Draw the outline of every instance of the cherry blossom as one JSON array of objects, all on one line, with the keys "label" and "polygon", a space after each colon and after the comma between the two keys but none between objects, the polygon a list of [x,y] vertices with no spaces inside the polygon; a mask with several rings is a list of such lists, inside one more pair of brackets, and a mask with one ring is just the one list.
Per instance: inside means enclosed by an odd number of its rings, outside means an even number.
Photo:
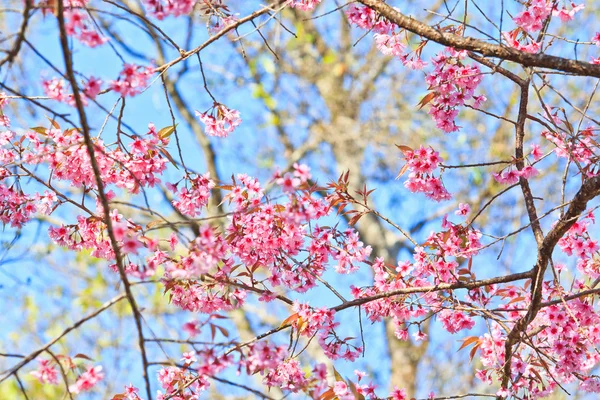
[{"label": "cherry blossom", "polygon": [[236,127],[240,125],[242,121],[239,112],[236,110],[227,108],[225,105],[219,104],[215,104],[211,113],[196,111],[196,115],[205,126],[207,135],[221,137],[226,137],[234,131]]}]

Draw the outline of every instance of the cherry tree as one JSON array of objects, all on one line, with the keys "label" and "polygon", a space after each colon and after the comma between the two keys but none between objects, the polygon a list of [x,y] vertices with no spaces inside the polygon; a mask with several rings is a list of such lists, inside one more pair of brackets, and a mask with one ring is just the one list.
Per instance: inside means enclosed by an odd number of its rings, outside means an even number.
[{"label": "cherry tree", "polygon": [[[0,215],[4,228],[4,266],[23,235],[52,248],[31,268],[43,275],[50,265],[83,257],[104,282],[115,282],[115,296],[44,335],[27,332],[37,343],[2,349],[0,384],[28,399],[39,388],[57,398],[94,397],[105,384],[112,399],[193,399],[241,393],[242,398],[407,399],[422,393],[417,367],[430,342],[450,339],[472,379],[456,393],[452,384],[433,386],[429,399],[481,397],[527,399],[600,392],[597,370],[600,321],[594,301],[600,276],[594,214],[600,189],[596,156],[596,92],[600,75],[600,33],[593,32],[594,6],[554,0],[503,1],[490,8],[479,1],[440,2],[424,9],[401,1],[361,0],[344,4],[322,0],[282,0],[267,4],[216,0],[42,1],[25,0],[6,5],[0,102]],[[119,308],[134,330],[130,366],[112,376],[106,358],[90,357],[94,343],[69,342],[76,333],[100,340],[102,332],[86,332],[86,326]],[[369,354],[378,334],[386,342],[393,368],[386,383],[376,377],[380,356]],[[279,165],[247,168],[241,160],[266,150]],[[389,192],[406,197],[400,210],[380,203]],[[415,137],[393,131],[413,123],[431,132]],[[73,291],[74,285],[51,275],[43,284]],[[267,109],[269,126],[253,121],[254,106]],[[188,148],[191,132],[203,153]],[[394,170],[377,179],[367,170]],[[408,103],[415,86],[420,94],[418,102]],[[397,112],[410,124],[393,122]],[[169,118],[151,114],[154,106]]]}]

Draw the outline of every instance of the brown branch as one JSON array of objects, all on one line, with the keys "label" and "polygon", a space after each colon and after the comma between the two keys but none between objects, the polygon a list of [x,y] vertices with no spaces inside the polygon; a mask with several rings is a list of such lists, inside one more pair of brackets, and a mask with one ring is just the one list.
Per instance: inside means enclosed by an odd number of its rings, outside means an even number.
[{"label": "brown branch", "polygon": [[537,261],[534,271],[535,280],[532,285],[535,289],[532,294],[532,299],[531,304],[525,316],[516,323],[507,338],[505,345],[505,359],[504,374],[502,383],[502,387],[507,387],[510,377],[510,360],[512,356],[512,347],[520,341],[520,334],[525,331],[529,323],[533,321],[542,306],[542,284],[544,275],[553,252],[554,248],[560,239],[572,226],[586,209],[588,202],[594,198],[600,195],[600,177],[594,177],[584,182],[573,199],[569,208],[563,217],[557,222],[549,233],[548,233],[539,247]]},{"label": "brown branch", "polygon": [[600,65],[595,65],[585,62],[543,54],[530,54],[502,45],[491,44],[481,40],[470,37],[465,37],[442,31],[407,16],[380,0],[357,0],[361,3],[371,8],[400,27],[437,43],[459,49],[475,52],[487,57],[493,57],[518,63],[525,67],[536,67],[567,72],[582,76],[600,77]]},{"label": "brown branch", "polygon": [[23,18],[19,32],[11,50],[9,51],[5,58],[0,61],[0,67],[7,63],[12,63],[15,58],[18,54],[21,48],[23,42],[25,38],[25,34],[31,17],[30,13],[33,4],[33,0],[25,0],[25,6],[23,10]]},{"label": "brown branch", "polygon": [[220,38],[227,35],[231,31],[237,28],[245,23],[253,20],[260,16],[268,13],[273,10],[273,7],[280,5],[287,0],[280,0],[266,6],[248,15],[225,27],[220,31],[202,44],[194,49],[182,53],[179,57],[156,68],[155,71],[161,73],[180,62],[190,57],[199,52]]},{"label": "brown branch", "polygon": [[141,316],[131,289],[124,267],[123,260],[118,243],[114,234],[108,199],[107,199],[99,166],[95,157],[95,148],[91,136],[88,122],[74,70],[72,56],[69,49],[67,34],[65,24],[64,7],[63,3],[59,0],[57,16],[60,34],[60,40],[66,71],[66,75],[71,85],[80,121],[85,144],[96,182],[98,193],[103,210],[104,218],[112,249],[115,255],[115,261],[119,271],[119,274],[124,285],[126,296],[131,307],[135,322],[138,334],[138,340],[143,366],[143,377],[145,382],[148,399],[152,398],[150,382],[148,375],[148,362],[146,353],[141,320]]},{"label": "brown branch", "polygon": [[337,312],[348,308],[358,306],[372,301],[404,294],[427,293],[444,290],[469,289],[469,290],[494,284],[512,282],[532,278],[532,270],[483,280],[477,280],[469,282],[442,283],[434,286],[414,287],[404,288],[388,292],[381,293],[371,296],[360,298],[343,303],[331,309]]},{"label": "brown branch", "polygon": [[69,333],[77,328],[87,321],[94,318],[107,309],[118,302],[126,298],[126,294],[122,294],[109,301],[92,313],[86,316],[67,328],[60,334],[35,351],[26,356],[17,364],[12,368],[4,373],[7,374],[0,379],[0,383],[1,383],[12,375],[17,373],[21,368],[36,358],[37,356],[46,351],[57,342]]}]

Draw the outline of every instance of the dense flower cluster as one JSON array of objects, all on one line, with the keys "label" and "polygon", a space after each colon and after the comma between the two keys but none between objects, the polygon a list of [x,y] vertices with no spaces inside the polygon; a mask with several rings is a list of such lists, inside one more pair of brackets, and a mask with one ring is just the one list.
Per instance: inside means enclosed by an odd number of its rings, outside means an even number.
[{"label": "dense flower cluster", "polygon": [[[67,85],[63,79],[55,78],[43,81],[43,88],[46,95],[54,100],[65,103],[73,107],[76,107],[74,95],[66,91]],[[87,81],[80,94],[80,98],[84,106],[87,106],[89,99],[94,99],[100,93],[101,89],[102,81],[91,76]]]},{"label": "dense flower cluster", "polygon": [[415,51],[407,52],[406,38],[403,34],[403,30],[396,30],[397,26],[385,18],[378,16],[376,12],[370,8],[365,6],[358,6],[354,4],[350,4],[346,11],[346,15],[350,23],[355,25],[363,29],[374,32],[374,39],[377,47],[380,52],[387,56],[397,57],[406,67],[419,70],[428,64],[421,59],[422,46],[419,46]]},{"label": "dense flower cluster", "polygon": [[56,385],[59,383],[58,372],[56,368],[49,359],[38,359],[38,366],[37,370],[32,371],[31,375],[38,379],[39,382],[43,384],[47,383],[49,384]]},{"label": "dense flower cluster", "polygon": [[513,19],[515,23],[529,33],[534,33],[541,30],[544,22],[552,12],[553,9],[552,2],[547,0],[533,0],[528,2],[526,9],[517,14]]},{"label": "dense flower cluster", "polygon": [[289,0],[289,5],[294,8],[297,8],[304,11],[311,11],[322,1],[320,0]]},{"label": "dense flower cluster", "polygon": [[[94,23],[86,11],[77,9],[67,9],[65,12],[65,28],[68,35],[74,37],[83,44],[93,48],[101,45],[108,41],[108,38],[100,34],[94,25]],[[65,0],[64,3],[69,3],[69,0]]]},{"label": "dense flower cluster", "polygon": [[[57,367],[56,362],[62,362],[59,360],[64,360],[64,366],[61,367],[67,373],[71,370],[78,369],[72,358],[64,355],[56,355],[56,361],[45,359],[38,359],[38,369],[29,373],[37,379],[40,383],[44,384],[59,385],[59,373]],[[78,376],[76,382],[68,387],[71,394],[77,394],[90,390],[100,382],[104,377],[102,370],[102,366],[89,366],[85,371]]]},{"label": "dense flower cluster", "polygon": [[565,7],[558,9],[557,3],[550,0],[531,0],[526,3],[526,9],[514,16],[513,21],[517,24],[518,28],[508,32],[503,32],[503,36],[508,45],[518,50],[530,53],[538,53],[541,49],[541,42],[535,41],[532,35],[542,29],[545,22],[551,14],[558,17],[563,23],[572,20],[577,12],[585,8],[584,4],[578,5],[571,3],[572,7],[568,9]]},{"label": "dense flower cluster", "polygon": [[440,177],[435,176],[434,172],[443,161],[438,152],[430,147],[421,146],[416,150],[407,150],[403,152],[406,160],[408,171],[410,172],[407,181],[403,184],[412,192],[418,192],[425,193],[426,196],[436,201],[447,200],[451,198],[450,193],[446,190]]},{"label": "dense flower cluster", "polygon": [[132,97],[138,95],[145,89],[148,84],[148,81],[154,72],[154,70],[150,67],[145,67],[132,64],[125,64],[117,80],[113,80],[109,82],[111,89],[123,97],[129,96]]},{"label": "dense flower cluster", "polygon": [[189,184],[189,188],[185,187],[181,187],[178,191],[176,185],[170,185],[171,189],[176,193],[178,199],[172,201],[173,205],[182,213],[191,217],[195,217],[201,213],[203,208],[208,204],[209,196],[210,198],[211,189],[215,187],[215,183],[210,178],[210,174],[208,173],[195,177],[186,179],[186,184]]},{"label": "dense flower cluster", "polygon": [[561,131],[546,131],[542,132],[542,136],[551,142],[557,147],[554,150],[555,154],[560,157],[576,161],[585,165],[589,164],[592,158],[595,158],[594,148],[596,148],[595,141],[595,132],[590,128],[582,130],[575,135],[571,135]]},{"label": "dense flower cluster", "polygon": [[242,121],[239,112],[236,110],[227,108],[224,104],[215,104],[211,111],[202,113],[196,110],[196,115],[205,126],[207,135],[211,136],[226,137],[234,131],[236,127],[240,125]]},{"label": "dense flower cluster", "polygon": [[71,385],[69,388],[70,392],[77,394],[84,391],[88,391],[104,378],[104,373],[102,373],[102,366],[97,366],[95,367],[89,367],[85,372],[80,375],[75,384]]},{"label": "dense flower cluster", "polygon": [[[285,180],[278,184],[287,197],[287,202],[272,204],[265,200],[263,190],[257,180],[246,175],[238,175],[232,185],[221,186],[230,192],[224,199],[234,206],[235,210],[222,232],[208,227],[200,227],[201,234],[190,246],[187,253],[178,258],[167,258],[158,252],[159,260],[152,259],[153,264],[166,261],[165,265],[167,286],[173,303],[187,310],[209,313],[242,307],[248,292],[227,285],[227,280],[235,280],[236,274],[231,274],[239,261],[250,269],[237,279],[247,274],[251,276],[259,269],[268,271],[267,282],[274,287],[283,286],[298,292],[305,292],[314,287],[330,261],[337,260],[336,270],[342,274],[356,271],[361,262],[367,261],[371,248],[363,245],[355,231],[351,229],[340,231],[315,225],[310,230],[310,225],[330,213],[327,202],[315,198],[307,191],[287,191]],[[203,192],[191,195],[182,205],[183,200],[176,200],[173,205],[182,210],[196,210],[196,204],[205,204],[210,194],[210,180],[205,175],[196,185],[196,192],[202,187]],[[305,184],[310,177],[310,172],[305,165],[296,165],[293,175],[298,181],[298,186]],[[267,290],[259,300],[271,301],[273,294]],[[198,276],[213,276],[211,280],[197,281]],[[191,209],[184,204],[192,204]]]},{"label": "dense flower cluster", "polygon": [[493,177],[498,183],[511,185],[519,182],[519,178],[529,179],[538,175],[539,171],[531,165],[527,165],[520,170],[510,168],[501,172],[497,172],[493,174]]},{"label": "dense flower cluster", "polygon": [[[178,361],[160,369],[157,378],[161,388],[156,399],[197,400],[216,376],[229,368],[251,375],[258,374],[265,385],[321,399],[353,400],[362,397],[377,400],[374,383],[360,383],[365,373],[355,370],[356,382],[328,372],[326,364],[306,362],[296,345],[316,339],[327,359],[354,362],[365,350],[355,337],[343,337],[340,314],[345,309],[364,311],[371,322],[391,319],[397,339],[420,341],[427,339],[425,324],[434,320],[453,336],[475,328],[478,317],[489,333],[465,338],[463,347],[472,344],[471,358],[479,353],[482,368],[476,376],[488,385],[506,379],[510,383],[496,394],[531,399],[546,397],[563,384],[578,384],[581,390],[600,393],[600,378],[593,374],[600,361],[600,319],[592,298],[600,275],[600,247],[593,237],[594,214],[590,210],[562,223],[572,224],[566,233],[555,241],[565,255],[575,262],[577,272],[553,260],[548,263],[556,278],[534,283],[534,267],[523,279],[480,281],[473,266],[475,257],[492,244],[482,243],[483,233],[469,222],[470,204],[460,202],[452,217],[462,222],[453,224],[445,214],[440,229],[417,241],[402,231],[413,244],[411,261],[370,259],[373,249],[362,241],[354,226],[364,214],[384,218],[367,204],[368,190],[357,191],[363,202],[352,198],[348,177],[323,189],[313,182],[310,168],[298,163],[275,174],[267,187],[245,173],[232,177],[231,185],[216,181],[216,177],[185,171],[180,182],[165,184],[172,194],[171,206],[180,220],[173,224],[165,218],[145,224],[122,216],[113,201],[121,192],[134,196],[159,184],[169,162],[179,167],[166,150],[170,129],[158,131],[152,124],[142,137],[117,131],[114,144],[108,144],[99,136],[91,139],[96,158],[91,161],[81,128],[62,129],[53,119],[49,129],[38,127],[14,133],[4,112],[5,94],[0,94],[0,142],[0,222],[19,229],[38,213],[48,215],[65,202],[87,214],[49,229],[51,241],[75,251],[89,250],[92,256],[108,260],[109,268],[117,272],[115,252],[121,253],[125,274],[142,280],[161,272],[159,282],[171,303],[183,310],[203,314],[204,321],[190,321],[180,330],[191,337],[203,334],[207,326],[229,338],[228,330],[208,322],[255,300],[261,304],[281,301],[292,315],[262,338],[273,334],[273,342],[256,339],[241,343],[237,339],[218,345],[197,341]],[[446,48],[431,59],[433,70],[425,74],[429,92],[421,102],[443,132],[457,132],[456,118],[461,107],[479,108],[486,98],[475,94],[483,76],[478,66],[466,64],[467,52]],[[426,39],[411,51],[408,34],[369,7],[351,4],[345,9],[349,23],[373,32],[375,45],[384,56],[396,57],[407,66],[419,70],[427,64],[420,58]],[[556,155],[581,167],[583,180],[597,175],[594,129],[574,130],[556,109],[547,109],[547,121],[559,128],[541,135],[553,144]],[[518,28],[502,34],[508,45],[531,54],[543,50],[533,38],[552,14],[564,22],[572,20],[584,5],[560,6],[551,0],[529,0],[513,19]],[[432,147],[422,146],[415,150],[400,146],[406,158],[407,188],[440,202],[451,198],[441,179],[442,158]],[[64,361],[41,359],[31,375],[43,384],[58,385],[63,362],[70,374],[66,386],[72,395],[88,391],[105,378],[100,366],[77,367],[68,356],[59,356]],[[91,48],[106,42],[82,9],[87,0],[65,0],[68,34]],[[196,113],[208,136],[227,137],[241,124],[240,112],[215,102],[210,110]],[[108,83],[108,88],[124,97],[140,94],[148,85],[154,69],[126,63],[118,78]],[[350,286],[350,303],[324,280],[325,273],[351,274],[369,265],[374,280],[364,287]],[[159,19],[191,14],[199,0],[142,0],[149,14]],[[540,173],[528,158],[507,163],[504,169],[491,175],[498,182],[511,185]],[[321,284],[341,300],[338,306],[317,307],[303,301],[300,295]],[[65,79],[53,78],[42,82],[47,97],[71,105],[76,105]],[[227,211],[218,224],[204,223],[201,218],[216,191],[224,193],[222,203]],[[207,12],[209,30],[214,33],[238,19],[228,12]],[[92,77],[83,84],[81,100],[86,104],[101,92],[102,81]],[[92,161],[96,164],[110,204],[109,221],[105,221]],[[285,4],[306,12],[315,9],[322,0],[289,0]],[[138,389],[130,383],[115,399],[141,400]],[[58,190],[55,181],[84,193],[79,203]],[[21,186],[24,177],[35,178],[41,191],[25,193]],[[342,228],[329,222],[335,209],[349,220]],[[405,390],[395,387],[388,398],[397,400],[409,398]],[[40,179],[27,168],[46,165],[48,173]],[[530,154],[534,161],[542,160],[541,146],[533,144]],[[274,334],[289,329],[290,344],[283,344]],[[203,6],[228,9],[218,0],[205,0]],[[569,271],[569,289],[561,285],[559,277]],[[440,31],[461,34],[460,28],[445,26]],[[96,200],[96,209],[83,201],[89,197]],[[155,231],[165,228],[172,229],[165,237]],[[186,232],[177,228],[179,224],[192,227]],[[591,42],[600,45],[600,33]]]},{"label": "dense flower cluster", "polygon": [[173,16],[175,17],[190,14],[198,0],[143,0],[144,5],[149,14],[161,20],[168,16]]},{"label": "dense flower cluster", "polygon": [[486,99],[483,95],[474,95],[476,89],[482,81],[482,75],[477,65],[465,65],[462,61],[467,55],[466,51],[457,51],[447,48],[432,59],[434,70],[426,76],[426,80],[430,90],[435,94],[432,99],[429,113],[433,118],[439,128],[446,132],[453,132],[459,129],[455,122],[455,118],[458,114],[458,107],[464,106],[469,100],[473,99],[473,107],[479,108]]}]

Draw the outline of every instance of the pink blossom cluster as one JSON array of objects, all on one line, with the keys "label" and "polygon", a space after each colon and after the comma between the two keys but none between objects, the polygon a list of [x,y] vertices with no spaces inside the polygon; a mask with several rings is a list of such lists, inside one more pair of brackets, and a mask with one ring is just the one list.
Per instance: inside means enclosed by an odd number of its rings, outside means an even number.
[{"label": "pink blossom cluster", "polygon": [[184,361],[184,368],[172,366],[166,367],[158,371],[158,380],[163,390],[157,393],[157,400],[164,400],[168,398],[172,398],[180,400],[194,400],[198,399],[198,394],[208,389],[210,385],[209,377],[214,376],[221,372],[232,364],[234,360],[232,356],[220,354],[213,348],[205,348],[192,352],[184,353],[181,361]]},{"label": "pink blossom cluster", "polygon": [[297,360],[289,357],[287,346],[274,344],[268,341],[264,341],[252,344],[248,348],[247,353],[240,356],[239,367],[244,368],[247,375],[253,375],[259,373],[264,376],[263,381],[267,386],[274,386],[294,392],[309,389],[313,390],[315,394],[321,393],[326,386],[326,382],[327,372],[324,364],[316,364],[308,377],[302,370]]},{"label": "pink blossom cluster", "polygon": [[153,68],[140,66],[133,64],[128,64],[126,63],[121,71],[117,80],[113,80],[109,82],[110,88],[117,93],[124,97],[128,96],[132,97],[138,95],[145,89],[148,84],[148,81],[154,72]]},{"label": "pink blossom cluster", "polygon": [[144,5],[149,14],[161,20],[168,16],[173,16],[175,17],[190,14],[198,0],[143,0]]},{"label": "pink blossom cluster", "polygon": [[532,39],[525,33],[519,28],[507,32],[503,32],[503,36],[509,46],[521,51],[534,54],[540,52],[541,48],[541,42],[537,42]]},{"label": "pink blossom cluster", "polygon": [[362,347],[350,344],[347,340],[339,338],[335,332],[335,328],[340,324],[334,321],[335,311],[325,308],[312,308],[308,304],[295,302],[293,308],[295,312],[292,325],[301,335],[309,337],[317,336],[319,343],[323,349],[326,356],[333,360],[342,358],[353,362],[362,352]]},{"label": "pink blossom cluster", "polygon": [[261,341],[248,346],[247,354],[241,357],[239,364],[240,368],[245,368],[246,373],[249,375],[253,375],[257,373],[265,374],[265,372],[276,368],[278,364],[282,362],[288,355],[287,347],[283,345],[278,346],[268,341]]},{"label": "pink blossom cluster", "polygon": [[[276,345],[268,341],[262,341],[250,344],[244,352],[240,351],[239,360],[234,360],[232,355],[218,354],[213,348],[206,348],[199,351],[184,353],[181,361],[185,362],[183,367],[167,367],[158,371],[158,380],[164,391],[159,391],[157,399],[162,400],[174,395],[181,400],[193,400],[198,398],[198,394],[207,390],[210,385],[208,378],[217,374],[227,367],[233,364],[238,366],[239,373],[243,368],[248,375],[259,374],[263,376],[263,382],[269,386],[273,386],[296,393],[302,391],[310,391],[316,395],[322,393],[327,387],[327,372],[324,364],[316,364],[309,373],[302,368],[298,360],[289,356],[287,346]],[[137,392],[136,388],[131,387],[131,392]]]},{"label": "pink blossom cluster", "polygon": [[438,320],[442,323],[444,328],[450,333],[454,334],[462,330],[469,330],[473,328],[475,324],[474,320],[464,312],[448,309],[444,309],[437,314]]},{"label": "pink blossom cluster", "polygon": [[594,132],[591,127],[580,131],[575,135],[570,135],[561,131],[556,132],[546,131],[542,132],[542,136],[551,142],[557,147],[553,150],[558,157],[569,159],[585,165],[589,164],[595,156],[594,151],[596,147],[595,136]]},{"label": "pink blossom cluster", "polygon": [[291,392],[296,393],[307,387],[309,382],[297,359],[289,358],[282,362],[277,364],[276,368],[270,371],[265,377],[264,382],[269,386],[276,386],[282,389],[291,391]]},{"label": "pink blossom cluster", "polygon": [[526,9],[517,14],[513,19],[515,23],[529,33],[534,33],[542,29],[544,21],[549,17],[553,9],[552,1],[546,0],[532,0],[527,3]]},{"label": "pink blossom cluster", "polygon": [[441,177],[436,177],[434,174],[435,169],[444,161],[433,148],[421,146],[416,150],[408,150],[404,152],[407,165],[410,172],[408,178],[404,184],[406,188],[412,192],[418,192],[425,193],[427,197],[436,201],[447,200],[451,198],[451,196],[444,186]]},{"label": "pink blossom cluster", "polygon": [[429,112],[439,128],[446,132],[453,132],[459,129],[455,122],[455,118],[458,114],[458,107],[464,106],[469,100],[473,99],[473,107],[479,108],[486,99],[483,95],[474,95],[476,89],[482,81],[482,75],[477,65],[465,65],[462,61],[467,55],[466,51],[457,51],[451,48],[447,48],[432,59],[434,70],[427,75],[426,80],[430,90],[435,94],[430,103],[431,106]]},{"label": "pink blossom cluster", "polygon": [[[372,287],[360,288],[352,287],[352,295],[356,298],[368,297],[403,289],[427,286],[444,282],[457,282],[459,263],[451,258],[471,258],[477,254],[482,246],[480,242],[481,233],[475,228],[452,224],[444,219],[443,226],[446,230],[431,234],[425,243],[433,252],[428,254],[423,246],[416,246],[414,252],[414,264],[403,260],[394,268],[385,264],[382,258],[377,258],[372,265],[374,276],[374,283]],[[444,304],[446,300],[433,293],[422,295],[412,301],[405,297],[385,297],[362,306],[372,321],[377,321],[390,316],[397,327],[395,334],[401,340],[408,340],[408,327],[412,320],[426,315],[430,309],[437,310],[439,320],[447,331],[454,334],[462,330],[473,328],[475,321],[468,315]],[[414,335],[418,341],[426,337],[420,330]],[[473,300],[484,301],[482,297],[472,292]]]},{"label": "pink blossom cluster", "polygon": [[209,30],[210,33],[214,34],[218,33],[228,26],[233,24],[238,21],[238,17],[235,15],[216,15],[215,17],[216,19],[210,27]]},{"label": "pink blossom cluster", "polygon": [[553,16],[558,16],[562,22],[568,22],[574,19],[574,15],[585,8],[585,4],[574,5],[576,4],[571,1],[571,8],[569,9],[563,6],[561,9],[555,8],[552,12]]},{"label": "pink blossom cluster", "polygon": [[[158,177],[166,168],[167,159],[162,155],[160,150],[164,147],[164,139],[159,138],[155,128],[150,124],[148,133],[142,137],[136,137],[129,145],[129,150],[124,149],[120,143],[115,149],[108,148],[100,138],[95,140],[95,155],[104,185],[114,185],[119,188],[125,189],[135,194],[139,193],[140,187],[152,187],[161,181]],[[35,134],[26,134],[32,150],[36,151],[25,161],[33,164],[44,162],[48,163],[55,179],[70,181],[73,186],[95,188],[96,182],[87,150],[84,144],[83,134],[75,129],[64,130],[53,128],[47,130],[44,135],[47,140],[43,142]]]},{"label": "pink blossom cluster", "polygon": [[571,3],[571,9],[565,7],[558,9],[557,5],[552,0],[532,0],[527,2],[526,9],[516,15],[512,20],[520,27],[508,32],[503,32],[503,36],[507,42],[508,45],[518,50],[530,53],[538,53],[541,49],[541,42],[536,42],[531,35],[532,34],[541,30],[544,23],[550,15],[558,16],[563,23],[572,20],[575,14],[585,8],[584,4],[578,5]]},{"label": "pink blossom cluster", "polygon": [[[402,340],[408,340],[408,330],[404,325],[412,318],[418,318],[425,315],[429,312],[423,307],[408,307],[405,303],[404,299],[400,299],[393,297],[385,297],[377,300],[369,302],[363,305],[365,311],[367,315],[372,322],[379,321],[390,316],[398,328],[395,333],[397,337]],[[406,282],[399,273],[397,276],[392,275],[390,267],[385,264],[382,258],[377,258],[372,265],[374,273],[374,285],[370,287],[359,288],[351,286],[352,295],[356,298],[373,296],[378,294],[406,288],[409,284],[412,286],[426,286],[430,284],[429,280],[419,277],[410,278],[410,282]]]},{"label": "pink blossom cluster", "polygon": [[[197,394],[206,390],[210,385],[207,376],[201,375],[193,375],[191,371],[187,369],[176,367],[166,367],[158,371],[158,380],[163,390],[158,390],[156,400],[164,400],[169,398],[173,398],[179,400],[193,400],[198,399]],[[185,387],[185,389],[179,391],[179,386]]]},{"label": "pink blossom cluster", "polygon": [[350,4],[346,11],[346,15],[350,23],[363,29],[375,32],[374,37],[375,42],[378,49],[381,53],[387,56],[398,57],[405,66],[418,70],[422,69],[427,63],[423,61],[420,57],[422,46],[411,54],[406,52],[406,45],[402,37],[402,30],[396,31],[396,25],[385,18],[380,16],[373,10],[366,6],[358,6],[354,4]]},{"label": "pink blossom cluster", "polygon": [[92,367],[90,366],[85,372],[81,374],[75,383],[69,387],[70,392],[77,394],[82,392],[91,390],[94,386],[104,378],[104,373],[102,373],[102,367],[98,366]]},{"label": "pink blossom cluster", "polygon": [[301,188],[301,185],[306,184],[311,177],[310,169],[306,165],[302,164],[294,163],[293,166],[294,169],[293,173],[286,173],[282,175],[280,172],[276,173],[274,177],[276,184],[280,186],[284,192],[292,192],[297,189]]},{"label": "pink blossom cluster", "polygon": [[322,1],[320,0],[289,0],[289,5],[293,8],[297,8],[303,11],[310,11],[314,10],[317,5]]},{"label": "pink blossom cluster", "polygon": [[[4,107],[8,104],[8,100],[7,96],[5,92],[0,92],[0,126],[7,127],[5,128],[10,128],[10,121],[9,117],[4,114]],[[0,146],[3,145],[2,141],[4,140],[0,138]]]},{"label": "pink blossom cluster", "polygon": [[[285,201],[274,204],[264,199],[263,191],[257,180],[246,175],[238,175],[231,185],[220,185],[229,192],[223,199],[236,207],[222,231],[204,227],[200,227],[200,234],[189,247],[187,252],[175,258],[156,252],[146,261],[154,265],[162,262],[166,272],[165,279],[167,290],[174,304],[187,310],[209,313],[237,308],[244,303],[248,291],[226,284],[232,281],[244,282],[246,276],[251,277],[259,269],[268,275],[265,283],[273,287],[282,286],[300,292],[305,292],[317,284],[317,279],[325,270],[329,262],[334,260],[338,262],[336,270],[342,274],[354,271],[369,258],[370,247],[363,245],[355,231],[350,229],[344,231],[321,227],[314,222],[329,214],[329,205],[327,201],[313,197],[309,188],[286,193],[284,181],[280,187],[287,196]],[[306,182],[310,174],[306,166],[296,165],[294,175],[302,182]],[[259,300],[270,301],[274,298],[272,291],[266,287]],[[201,276],[210,276],[211,279],[197,280]],[[246,267],[233,273],[241,265]],[[332,349],[336,344],[328,344]]]},{"label": "pink blossom cluster", "polygon": [[86,218],[82,216],[77,216],[77,224],[69,225],[63,225],[59,227],[49,227],[49,236],[57,245],[67,247],[72,250],[79,251],[86,249],[90,249],[93,251],[92,255],[99,258],[114,259],[114,253],[107,235],[101,235],[105,230],[105,224],[101,222],[100,218],[94,217]]},{"label": "pink blossom cluster", "polygon": [[37,379],[40,383],[45,384],[57,385],[59,383],[58,372],[55,366],[53,365],[51,360],[45,359],[38,359],[38,369],[29,373]]},{"label": "pink blossom cluster", "polygon": [[194,217],[200,214],[202,210],[208,203],[211,191],[215,186],[215,184],[210,178],[210,174],[208,173],[202,175],[198,175],[195,177],[188,177],[185,184],[189,184],[189,187],[182,186],[178,191],[176,185],[168,185],[176,194],[177,199],[172,201],[173,206],[182,213],[187,216]]},{"label": "pink blossom cluster", "polygon": [[[464,227],[463,225],[450,223],[445,215],[442,224],[442,228],[446,230],[439,232],[432,232],[428,237],[425,243],[429,246],[433,246],[437,251],[437,256],[448,257],[446,256],[457,257],[465,257],[470,258],[477,254],[479,250],[482,246],[480,240],[482,236],[481,232],[471,226]],[[444,279],[442,281],[448,281]]]},{"label": "pink blossom cluster", "polygon": [[226,137],[234,131],[236,127],[240,125],[242,121],[240,117],[239,111],[227,108],[225,105],[216,103],[210,112],[206,112],[202,113],[198,111],[195,112],[200,121],[205,124],[206,134],[210,136]]},{"label": "pink blossom cluster", "polygon": [[[43,85],[44,93],[49,97],[57,101],[65,103],[73,107],[77,105],[73,94],[66,91],[67,85],[63,79],[53,78],[48,80],[43,80]],[[89,99],[94,99],[100,93],[101,89],[102,81],[91,76],[87,81],[80,94],[80,98],[84,106],[87,106]]]},{"label": "pink blossom cluster", "polygon": [[[511,387],[502,389],[503,395],[508,396],[524,391],[529,392],[532,399],[544,398],[551,394],[559,384],[564,385],[578,380],[581,390],[592,392],[597,392],[599,388],[594,378],[584,378],[600,361],[600,355],[585,350],[597,346],[600,342],[600,329],[598,325],[600,318],[595,312],[588,299],[580,298],[566,304],[560,303],[542,308],[534,322],[527,329],[531,338],[530,346],[517,348],[511,363]],[[477,372],[477,377],[487,384],[492,384],[494,374],[498,377],[502,376],[505,354],[506,333],[495,323],[490,333],[480,337],[477,344],[484,369]],[[514,290],[509,294],[510,288],[505,288],[503,297],[507,297],[511,304],[505,308],[515,307],[523,309],[528,305],[528,294]],[[552,287],[551,283],[545,282],[543,294],[548,300],[555,296],[564,296],[568,294],[562,287]],[[553,363],[539,363],[539,354],[535,349],[543,348],[545,358]],[[575,280],[574,290],[584,290],[588,288],[581,281]],[[511,312],[507,316],[515,321],[525,314],[522,312]],[[580,381],[574,377],[584,377]]]},{"label": "pink blossom cluster", "polygon": [[348,229],[344,233],[345,240],[341,243],[338,252],[335,256],[337,263],[335,267],[336,272],[345,274],[349,274],[358,271],[360,263],[366,261],[372,252],[371,246],[365,246],[356,231],[352,229]]},{"label": "pink blossom cluster", "polygon": [[567,233],[559,239],[558,244],[561,249],[566,255],[577,257],[577,268],[586,275],[594,279],[600,276],[600,265],[594,257],[600,248],[597,240],[593,240],[589,233],[588,227],[595,222],[594,213],[590,212],[581,219],[574,223]]},{"label": "pink blossom cluster", "polygon": [[[146,278],[154,274],[158,265],[167,260],[167,255],[156,248],[157,242],[149,238],[140,236],[138,232],[140,228],[132,222],[124,219],[122,215],[118,214],[117,210],[112,210],[111,215],[114,236],[120,248],[121,254],[125,256],[124,261],[124,269],[127,274],[140,278]],[[48,228],[49,236],[57,245],[67,247],[72,250],[79,251],[86,249],[91,250],[94,257],[110,260],[114,260],[115,256],[107,230],[106,224],[97,216],[86,217],[78,215],[76,224],[64,225]],[[138,255],[138,249],[147,247],[153,254],[147,258],[146,263],[139,264],[132,261],[129,256]],[[118,267],[115,263],[108,265],[114,272],[118,272]]]},{"label": "pink blossom cluster", "polygon": [[514,184],[519,182],[519,178],[528,179],[539,175],[539,171],[531,165],[526,165],[520,170],[509,168],[503,171],[493,173],[493,177],[498,183],[510,185]]},{"label": "pink blossom cluster", "polygon": [[[95,28],[94,23],[87,13],[87,12],[76,9],[65,9],[65,28],[68,35],[74,37],[83,44],[92,48],[99,46],[108,41],[108,38],[100,34],[100,32]],[[66,4],[69,1],[65,1]]]},{"label": "pink blossom cluster", "polygon": [[395,26],[395,25],[386,19],[380,16],[372,9],[366,6],[358,6],[354,4],[350,4],[346,11],[346,15],[350,23],[356,25],[361,28],[367,30],[372,30],[377,34],[386,35],[392,32]]},{"label": "pink blossom cluster", "polygon": [[32,218],[36,211],[36,206],[34,200],[31,196],[25,194],[20,188],[20,186],[15,184],[8,186],[4,184],[0,183],[0,221],[5,225],[9,224],[13,227],[21,227]]}]

